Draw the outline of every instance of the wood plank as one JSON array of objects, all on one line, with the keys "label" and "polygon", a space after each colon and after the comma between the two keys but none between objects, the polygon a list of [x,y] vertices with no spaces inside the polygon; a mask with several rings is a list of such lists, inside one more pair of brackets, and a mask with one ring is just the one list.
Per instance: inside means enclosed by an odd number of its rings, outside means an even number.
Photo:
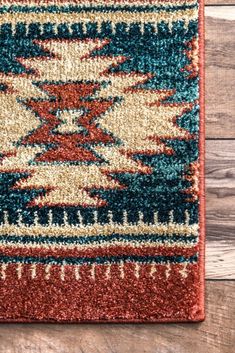
[{"label": "wood plank", "polygon": [[209,6],[216,5],[235,5],[235,0],[205,0],[205,5],[211,5]]},{"label": "wood plank", "polygon": [[234,212],[235,196],[227,197],[217,197],[217,195],[212,193],[208,191],[206,201],[207,199],[206,206],[207,211],[206,214],[207,241],[229,241],[234,240],[235,228],[235,219]]},{"label": "wood plank", "polygon": [[208,138],[235,138],[235,121],[234,117],[235,105],[235,68],[234,61],[235,39],[235,6],[214,6],[205,8],[206,22],[205,30],[206,38],[206,123],[206,134]]},{"label": "wood plank", "polygon": [[211,242],[207,243],[206,250],[206,279],[231,279],[235,280],[235,245],[234,241],[219,241],[215,242]]},{"label": "wood plank", "polygon": [[[206,142],[206,185],[207,197],[206,201],[207,207],[207,214],[208,236],[212,241],[221,240],[235,240],[234,234],[235,224],[235,148],[235,140],[211,140]],[[220,234],[216,232],[216,228],[217,226],[220,232],[224,230],[224,234]]]},{"label": "wood plank", "polygon": [[206,272],[207,278],[235,278],[235,205],[235,140],[211,140],[206,142],[206,171],[207,209],[207,261]]},{"label": "wood plank", "polygon": [[211,6],[205,7],[205,16],[214,18],[218,19],[222,19],[228,21],[234,21],[235,19],[235,13],[234,11],[235,7],[235,3],[234,6]]},{"label": "wood plank", "polygon": [[205,322],[196,324],[144,324],[140,325],[128,324],[116,325],[112,324],[106,325],[72,325],[38,324],[29,325],[17,324],[0,325],[0,340],[1,342],[0,353],[37,353],[41,352],[46,353],[122,353],[189,353],[232,353],[235,336],[235,282],[231,281],[223,281],[216,282],[208,281],[207,286],[206,305],[207,317]]}]

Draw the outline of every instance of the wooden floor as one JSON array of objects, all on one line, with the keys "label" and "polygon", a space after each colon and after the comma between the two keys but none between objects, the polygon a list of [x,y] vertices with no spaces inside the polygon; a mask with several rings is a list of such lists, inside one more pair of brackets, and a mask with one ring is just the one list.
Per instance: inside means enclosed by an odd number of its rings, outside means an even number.
[{"label": "wooden floor", "polygon": [[235,58],[235,0],[206,0],[206,90],[206,177],[207,199],[207,271],[206,306],[207,316],[206,321],[200,324],[122,325],[52,325],[46,324],[24,325],[0,325],[0,353],[127,353],[235,353]]}]

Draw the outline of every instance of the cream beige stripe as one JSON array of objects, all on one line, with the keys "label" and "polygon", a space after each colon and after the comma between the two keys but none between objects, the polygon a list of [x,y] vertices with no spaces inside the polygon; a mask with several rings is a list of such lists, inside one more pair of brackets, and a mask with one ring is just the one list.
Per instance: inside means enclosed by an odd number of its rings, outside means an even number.
[{"label": "cream beige stripe", "polygon": [[85,12],[77,13],[29,13],[17,13],[17,15],[13,13],[6,13],[0,15],[0,24],[9,23],[15,25],[20,22],[27,24],[38,22],[44,24],[49,22],[55,24],[66,23],[70,24],[82,22],[86,23],[91,22],[95,22],[99,25],[103,22],[111,21],[114,25],[115,24],[122,22],[129,24],[135,22],[140,22],[145,23],[150,22],[156,24],[163,21],[166,23],[171,24],[174,22],[179,20],[188,22],[191,20],[196,20],[198,17],[198,9],[187,9],[185,10],[180,10],[175,12],[161,11],[155,13],[151,13],[143,12],[145,13],[134,12],[130,13],[126,12],[118,11],[114,13],[107,13],[101,12],[89,13]]},{"label": "cream beige stripe", "polygon": [[91,249],[93,250],[99,248],[104,248],[106,249],[113,246],[122,246],[127,247],[131,246],[135,248],[148,248],[159,247],[163,246],[167,248],[180,247],[190,249],[197,245],[197,243],[174,242],[162,242],[156,241],[151,243],[144,240],[140,242],[136,242],[135,240],[130,240],[128,241],[116,241],[109,243],[96,243],[79,245],[77,244],[67,244],[61,243],[55,244],[45,244],[43,243],[39,244],[29,243],[25,244],[19,243],[8,243],[0,242],[1,248],[4,252],[4,247],[18,249],[22,248],[47,249],[53,250],[54,249],[71,249],[80,250]]},{"label": "cream beige stripe", "polygon": [[0,235],[6,235],[6,237],[12,235],[45,236],[72,236],[77,237],[87,235],[85,236],[100,235],[110,235],[114,233],[121,234],[127,234],[140,235],[147,234],[172,235],[198,236],[198,224],[187,225],[187,224],[168,223],[148,224],[141,224],[135,225],[131,224],[126,224],[122,225],[113,223],[114,224],[97,224],[86,226],[55,226],[57,225],[47,226],[38,225],[34,226],[30,226],[19,225],[21,226],[6,224],[2,224],[0,227]]},{"label": "cream beige stripe", "polygon": [[31,0],[26,1],[18,0],[12,1],[6,0],[1,1],[1,5],[17,5],[33,7],[34,6],[47,6],[51,5],[62,6],[74,5],[89,6],[105,6],[110,5],[123,6],[127,5],[132,6],[138,5],[139,6],[153,5],[160,6],[173,6],[190,5],[195,4],[199,1],[195,0],[176,0],[172,1],[160,0],[151,0],[143,2],[143,0],[132,0],[134,1],[126,0],[121,0],[119,1],[115,0],[100,0],[92,1],[83,0],[85,1],[73,0],[69,1],[65,0],[64,1],[46,0],[31,1]]}]

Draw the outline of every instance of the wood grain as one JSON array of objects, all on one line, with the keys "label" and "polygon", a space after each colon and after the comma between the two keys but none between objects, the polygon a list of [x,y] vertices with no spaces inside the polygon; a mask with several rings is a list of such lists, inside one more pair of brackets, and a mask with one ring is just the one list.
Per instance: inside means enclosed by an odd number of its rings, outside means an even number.
[{"label": "wood grain", "polygon": [[235,334],[235,282],[230,281],[218,282],[208,281],[206,299],[207,317],[205,322],[197,324],[156,324],[132,325],[134,324],[120,325],[48,325],[50,324],[18,325],[0,325],[0,353],[100,353],[193,353],[233,353]]},{"label": "wood grain", "polygon": [[228,21],[234,21],[235,19],[235,14],[234,10],[235,8],[235,4],[232,6],[209,6],[205,7],[205,16],[210,17],[217,19],[220,19]]},{"label": "wood grain", "polygon": [[206,204],[207,214],[207,230],[206,234],[207,238],[207,258],[206,274],[207,278],[220,278],[235,279],[235,140],[211,140],[206,142],[206,180],[207,200]]},{"label": "wood grain", "polygon": [[219,241],[215,242],[211,242],[207,243],[206,250],[206,279],[231,279],[235,280],[235,245],[234,241]]},{"label": "wood grain", "polygon": [[235,66],[234,61],[235,39],[235,6],[223,7],[215,6],[217,7],[207,7],[205,11],[206,17],[206,24],[205,28],[206,38],[206,78],[206,136],[209,138],[235,138],[235,120],[234,116],[235,108]]},{"label": "wood grain", "polygon": [[207,229],[208,239],[213,241],[222,240],[235,240],[234,234],[235,224],[235,140],[211,140],[206,142],[206,187],[207,195],[206,199],[207,211]]},{"label": "wood grain", "polygon": [[207,5],[235,5],[235,1],[233,0],[204,0],[206,6]]}]

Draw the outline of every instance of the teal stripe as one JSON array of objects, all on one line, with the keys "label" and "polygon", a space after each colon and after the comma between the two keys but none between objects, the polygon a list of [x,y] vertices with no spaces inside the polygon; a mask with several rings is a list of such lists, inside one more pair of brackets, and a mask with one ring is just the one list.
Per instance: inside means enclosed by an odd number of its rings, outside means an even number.
[{"label": "teal stripe", "polygon": [[119,11],[132,12],[157,12],[161,10],[170,11],[175,11],[188,9],[195,8],[199,5],[196,4],[188,5],[184,5],[174,6],[165,5],[159,6],[154,6],[149,5],[143,6],[130,6],[126,5],[122,6],[79,6],[75,5],[61,6],[51,5],[53,6],[34,6],[30,7],[26,6],[15,6],[17,5],[10,6],[6,6],[0,7],[0,13],[41,13],[45,12],[54,13],[88,12],[96,12],[100,11],[105,12],[115,12]]},{"label": "teal stripe", "polygon": [[26,257],[17,256],[13,257],[9,256],[4,256],[0,257],[0,263],[9,264],[9,263],[34,264],[41,264],[45,265],[49,264],[56,265],[71,265],[94,264],[107,264],[112,263],[117,264],[121,262],[130,262],[151,263],[158,263],[162,264],[173,263],[185,263],[183,262],[191,263],[195,263],[198,259],[198,253],[190,257],[178,256],[125,256],[127,255],[119,256],[109,256],[89,258],[88,257],[76,258],[72,257],[60,258],[52,257],[54,256],[44,258]]},{"label": "teal stripe", "polygon": [[6,236],[4,235],[0,236],[0,242],[6,244],[36,244],[41,245],[45,244],[68,245],[77,245],[98,244],[111,243],[117,241],[126,241],[138,243],[144,242],[155,243],[153,242],[168,243],[183,242],[187,244],[189,243],[195,244],[198,240],[196,236],[180,236],[178,235],[164,236],[156,234],[144,234],[140,235],[128,234],[113,234],[106,236],[102,235],[94,236],[75,237],[57,236],[59,237],[51,236],[36,236],[38,237],[30,236]]}]

